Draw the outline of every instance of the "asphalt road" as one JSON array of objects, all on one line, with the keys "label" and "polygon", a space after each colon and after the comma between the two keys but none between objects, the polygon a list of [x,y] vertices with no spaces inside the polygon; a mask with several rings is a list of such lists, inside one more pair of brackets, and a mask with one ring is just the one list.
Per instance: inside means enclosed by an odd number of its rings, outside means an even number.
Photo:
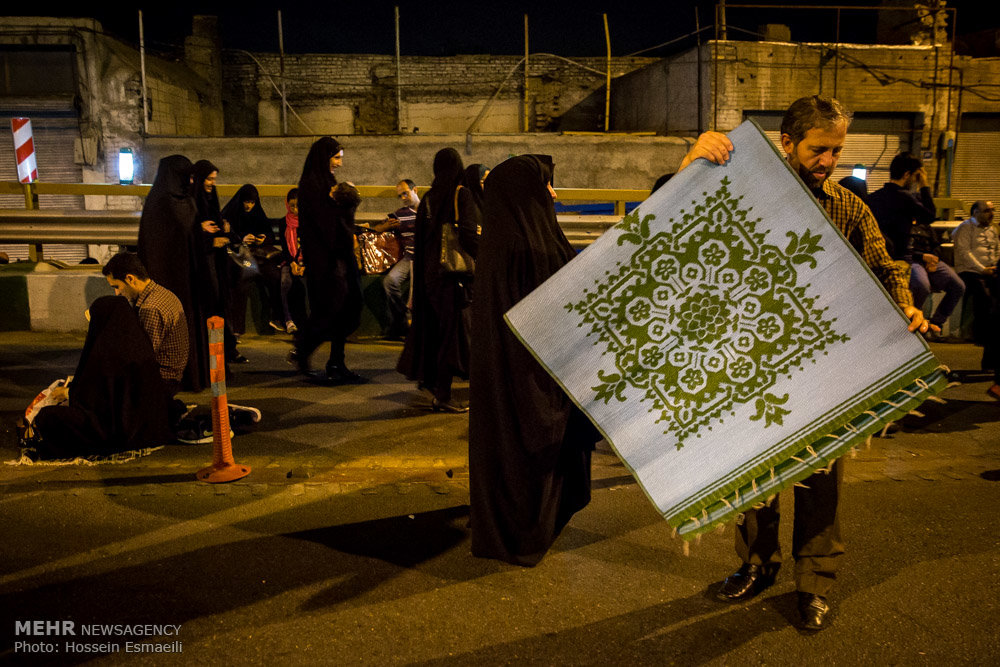
[{"label": "asphalt road", "polygon": [[[393,370],[400,344],[373,342],[348,346],[348,363],[372,381],[361,386],[330,388],[302,384],[283,361],[288,340],[258,336],[241,347],[252,363],[237,368],[229,383],[229,401],[260,407],[265,417],[254,432],[233,439],[236,460],[253,468],[250,476],[231,484],[207,485],[193,477],[211,458],[211,446],[171,445],[130,463],[94,466],[0,466],[0,661],[25,664],[118,663],[169,664],[834,664],[992,664],[1000,652],[1000,534],[994,521],[1000,513],[1000,406],[985,397],[985,380],[948,388],[944,404],[927,403],[894,434],[847,460],[841,515],[848,548],[834,594],[832,627],[812,637],[795,630],[795,595],[789,566],[772,589],[750,602],[727,606],[711,598],[717,582],[737,567],[731,526],[683,549],[614,454],[605,448],[595,454],[593,502],[572,521],[542,564],[528,570],[471,557],[468,542],[467,416],[430,413],[423,398]],[[73,369],[83,337],[73,335],[0,333],[0,459],[17,458],[11,421],[40,388]],[[933,344],[934,351],[951,368],[978,368],[978,350],[970,345]],[[790,550],[790,521],[785,521],[782,543]],[[207,405],[208,393],[187,397]],[[790,516],[792,494],[781,500]],[[64,634],[27,634],[55,628]]]}]

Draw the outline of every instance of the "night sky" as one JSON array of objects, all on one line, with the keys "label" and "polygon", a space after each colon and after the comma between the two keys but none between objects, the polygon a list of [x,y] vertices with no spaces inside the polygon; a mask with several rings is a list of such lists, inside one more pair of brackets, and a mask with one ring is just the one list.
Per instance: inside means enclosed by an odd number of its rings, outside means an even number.
[{"label": "night sky", "polygon": [[[87,2],[85,10],[102,23],[106,31],[128,42],[138,43],[137,10],[143,9],[148,48],[170,51],[182,45],[195,13],[219,15],[223,47],[257,51],[278,51],[276,9],[282,8],[287,53],[394,53],[393,6],[401,7],[401,47],[403,55],[523,54],[523,14],[529,13],[531,52],[547,52],[565,56],[604,56],[605,46],[602,12],[608,13],[613,56],[629,55],[681,37],[678,43],[642,54],[656,56],[692,47],[697,11],[702,26],[712,24],[716,2],[698,0],[662,0],[658,2],[538,0],[531,2],[473,0],[465,3],[399,0],[343,0],[323,3],[245,3],[179,2],[128,5],[105,3],[109,10]],[[833,41],[836,33],[833,11],[740,9],[731,3],[726,16],[733,29],[731,38],[752,39],[748,32],[765,23],[790,23],[794,41]],[[1000,26],[1000,11],[996,2],[953,0],[947,6],[959,8],[959,33]],[[840,41],[870,43],[875,39],[873,12],[844,11]],[[47,16],[80,16],[80,3],[45,3]],[[872,6],[877,0],[837,0],[824,4]],[[761,0],[755,4],[793,4]],[[713,36],[710,28],[703,36]]]}]

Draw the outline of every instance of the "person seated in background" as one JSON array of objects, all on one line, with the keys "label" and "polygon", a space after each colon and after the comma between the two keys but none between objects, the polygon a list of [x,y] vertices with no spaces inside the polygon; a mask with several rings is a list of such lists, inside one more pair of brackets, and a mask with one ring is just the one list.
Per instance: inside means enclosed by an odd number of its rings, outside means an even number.
[{"label": "person seated in background", "polygon": [[[936,211],[922,161],[906,151],[895,156],[890,165],[890,180],[880,189],[868,195],[866,201],[887,241],[887,248],[894,260],[908,262],[910,270],[909,286],[912,293],[915,307],[921,308],[931,292],[944,292],[945,296],[930,318],[930,324],[940,327],[946,322],[965,292],[965,284],[948,264],[940,260],[941,249],[931,225],[935,219]],[[918,187],[918,197],[911,192]]]},{"label": "person seated in background", "polygon": [[997,330],[995,304],[1000,287],[997,277],[997,266],[1000,259],[1000,237],[992,224],[995,211],[993,201],[978,200],[971,207],[971,217],[961,223],[952,233],[955,268],[964,282],[969,293],[973,311],[973,339],[976,344],[983,346],[982,370],[997,370],[1000,366],[997,354],[1000,343],[997,339]]},{"label": "person seated in background", "polygon": [[36,438],[33,451],[25,451],[26,455],[36,460],[110,456],[122,452],[141,450],[171,442],[172,434],[168,424],[168,396],[159,373],[159,365],[149,338],[144,331],[135,311],[124,296],[104,296],[95,300],[89,310],[90,324],[78,365],[64,396],[65,403],[42,408],[34,420]]},{"label": "person seated in background", "polygon": [[386,298],[388,322],[389,322],[385,338],[403,340],[408,330],[407,314],[409,298],[409,287],[414,247],[416,210],[420,202],[415,183],[409,179],[404,179],[396,185],[397,195],[402,206],[390,215],[382,222],[371,226],[377,232],[394,231],[399,241],[402,252],[400,258],[384,276],[383,287]]},{"label": "person seated in background", "polygon": [[280,236],[283,244],[280,267],[280,289],[282,312],[285,318],[285,331],[293,335],[299,329],[294,320],[304,321],[306,314],[304,299],[305,284],[303,279],[304,273],[304,265],[298,232],[298,188],[292,188],[286,195],[286,214],[280,226]]},{"label": "person seated in background", "polygon": [[[258,265],[260,275],[254,280],[260,291],[263,303],[270,307],[269,324],[273,329],[284,332],[286,328],[286,322],[280,320],[283,311],[280,292],[281,271],[280,266],[281,251],[277,247],[271,221],[266,215],[261,205],[259,193],[256,187],[245,183],[222,209],[222,218],[232,226],[231,238],[234,242],[246,244],[251,251]],[[235,333],[239,335],[245,332],[247,299],[251,285],[244,281],[234,286],[234,296],[231,311]]]}]

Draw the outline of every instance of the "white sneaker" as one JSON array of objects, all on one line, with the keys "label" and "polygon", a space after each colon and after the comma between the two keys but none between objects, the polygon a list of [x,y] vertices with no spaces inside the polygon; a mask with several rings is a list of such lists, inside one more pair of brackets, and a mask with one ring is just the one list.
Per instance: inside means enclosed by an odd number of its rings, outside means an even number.
[{"label": "white sneaker", "polygon": [[294,322],[290,320],[286,322],[286,329],[285,329],[288,334],[292,334],[298,331],[298,328]]}]

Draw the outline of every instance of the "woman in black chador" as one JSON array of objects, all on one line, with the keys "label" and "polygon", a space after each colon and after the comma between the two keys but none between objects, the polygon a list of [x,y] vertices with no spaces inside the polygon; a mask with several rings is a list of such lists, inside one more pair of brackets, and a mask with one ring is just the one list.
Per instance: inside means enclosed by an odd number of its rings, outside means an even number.
[{"label": "woman in black chador", "polygon": [[204,254],[203,260],[205,272],[204,291],[206,316],[219,316],[225,320],[224,338],[225,344],[225,359],[230,362],[238,362],[246,359],[237,350],[237,343],[231,324],[230,303],[232,298],[231,265],[227,253],[229,225],[224,222],[220,209],[216,186],[218,168],[208,160],[200,160],[193,165],[193,182],[197,227],[196,236],[200,237]]},{"label": "woman in black chador", "polygon": [[170,443],[172,438],[167,419],[167,396],[150,341],[129,302],[122,296],[107,296],[96,299],[90,307],[90,324],[80,359],[68,391],[69,401],[65,404],[43,408],[37,415],[35,423],[39,436],[38,457],[43,459],[100,456]]},{"label": "woman in black chador", "polygon": [[432,409],[449,412],[465,412],[469,407],[451,399],[452,376],[468,377],[469,341],[468,309],[472,276],[442,272],[440,261],[443,225],[457,225],[459,243],[465,251],[473,257],[477,256],[480,215],[469,189],[461,186],[463,167],[460,156],[454,149],[446,148],[436,154],[433,165],[434,177],[431,188],[421,201],[416,214],[416,231],[412,274],[413,296],[412,323],[397,370],[433,394]]},{"label": "woman in black chador", "polygon": [[284,321],[281,314],[283,309],[280,292],[280,269],[281,251],[276,246],[276,239],[271,222],[262,208],[258,189],[253,184],[243,184],[221,211],[222,219],[231,226],[230,237],[237,243],[246,243],[257,262],[260,274],[251,282],[234,276],[232,312],[234,331],[240,334],[245,332],[246,309],[251,285],[255,282],[259,287],[263,298],[267,301],[270,311],[270,325],[277,330],[284,331]]},{"label": "woman in black chador", "polygon": [[138,255],[152,279],[173,293],[181,301],[188,324],[189,357],[182,384],[184,390],[197,392],[208,386],[209,360],[206,321],[211,290],[208,286],[206,256],[200,227],[196,222],[196,206],[192,193],[193,168],[191,162],[183,155],[172,155],[161,159],[155,179],[143,206],[138,233]]},{"label": "woman in black chador", "polygon": [[472,554],[527,566],[538,563],[572,515],[590,502],[590,455],[600,434],[512,333],[502,315],[576,255],[556,221],[551,184],[553,166],[549,156],[525,155],[509,159],[491,171],[485,189],[485,215],[476,275],[470,386],[471,399],[469,448]]},{"label": "woman in black chador", "polygon": [[[299,232],[304,261],[308,269],[306,273],[310,311],[308,323],[299,330],[291,357],[302,372],[321,382],[332,384],[360,382],[362,378],[345,367],[345,338],[359,326],[362,303],[359,268],[353,252],[355,211],[360,200],[355,189],[345,184],[338,186],[334,171],[342,165],[343,151],[337,140],[327,136],[319,139],[312,145],[306,159],[298,188]],[[323,375],[309,373],[309,356],[323,341],[330,341],[332,350]]]}]

